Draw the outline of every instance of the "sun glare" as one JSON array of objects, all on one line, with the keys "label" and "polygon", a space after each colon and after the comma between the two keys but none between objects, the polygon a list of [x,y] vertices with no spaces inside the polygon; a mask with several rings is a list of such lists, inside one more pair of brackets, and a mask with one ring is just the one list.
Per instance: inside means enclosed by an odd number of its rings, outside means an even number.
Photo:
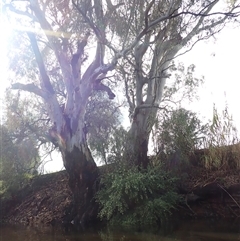
[{"label": "sun glare", "polygon": [[9,84],[7,80],[7,67],[8,63],[7,52],[8,44],[12,30],[11,26],[5,21],[4,20],[3,16],[1,14],[0,32],[1,32],[0,45],[0,68],[0,90],[1,96],[6,88]]}]

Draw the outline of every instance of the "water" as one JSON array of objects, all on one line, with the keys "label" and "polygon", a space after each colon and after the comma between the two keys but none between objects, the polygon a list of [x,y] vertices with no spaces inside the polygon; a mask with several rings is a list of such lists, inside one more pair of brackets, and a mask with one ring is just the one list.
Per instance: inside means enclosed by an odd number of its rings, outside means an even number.
[{"label": "water", "polygon": [[74,231],[72,230],[67,232],[61,228],[43,227],[28,227],[4,225],[0,227],[0,241],[236,241],[236,240],[240,241],[240,220],[232,221],[225,220],[220,222],[206,220],[202,221],[184,221],[175,227],[175,229],[167,232],[159,232],[154,234],[145,232],[122,231],[119,229],[107,229],[107,228],[95,230],[81,231]]}]

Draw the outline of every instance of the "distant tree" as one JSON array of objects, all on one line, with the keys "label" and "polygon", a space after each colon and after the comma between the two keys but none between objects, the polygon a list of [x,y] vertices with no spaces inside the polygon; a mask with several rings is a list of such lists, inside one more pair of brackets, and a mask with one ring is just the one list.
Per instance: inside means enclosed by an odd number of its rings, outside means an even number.
[{"label": "distant tree", "polygon": [[1,125],[1,133],[0,144],[1,148],[0,155],[0,180],[3,181],[3,187],[6,188],[13,187],[17,188],[21,187],[22,182],[20,181],[24,179],[24,175],[28,174],[32,175],[37,173],[37,169],[39,165],[40,161],[39,154],[38,156],[38,151],[35,146],[33,141],[29,139],[26,139],[20,143],[17,142],[14,136],[14,133],[10,132],[5,126]]},{"label": "distant tree", "polygon": [[111,101],[107,98],[101,93],[99,93],[92,97],[87,106],[85,119],[86,127],[86,131],[88,138],[88,142],[93,155],[97,159],[101,162],[107,164],[108,162],[108,157],[110,153],[110,149],[112,148],[114,142],[113,138],[114,134],[119,128],[121,125],[121,121],[122,117],[120,111],[120,106],[115,102]]},{"label": "distant tree", "polygon": [[224,5],[220,0],[205,1],[179,0],[175,1],[167,0],[137,1],[133,0],[127,1],[96,0],[62,1],[31,0],[27,1],[5,1],[4,9],[16,27],[27,31],[18,31],[16,46],[12,46],[10,55],[13,59],[11,67],[17,75],[12,87],[32,93],[41,98],[52,125],[49,133],[54,144],[59,146],[63,159],[64,166],[69,174],[69,183],[74,195],[78,215],[82,221],[91,219],[94,215],[93,204],[94,184],[98,178],[99,173],[88,146],[85,130],[85,119],[86,109],[90,98],[98,91],[104,91],[111,100],[116,95],[109,86],[112,79],[109,72],[122,72],[120,79],[126,84],[126,95],[129,103],[131,114],[131,126],[125,146],[125,156],[127,161],[135,165],[146,167],[149,161],[147,156],[149,135],[155,120],[157,110],[161,101],[164,87],[166,80],[169,76],[168,71],[172,60],[182,51],[189,51],[194,44],[219,32],[225,25],[238,17],[240,5],[237,0]]},{"label": "distant tree", "polygon": [[[34,98],[34,96],[27,96],[20,92],[14,95],[11,91],[7,90],[4,97],[4,102],[2,114],[2,121],[4,125],[10,133],[16,145],[21,145],[27,148],[28,142],[30,146],[34,146],[40,156],[39,157],[42,162],[42,157],[56,149],[54,145],[49,143],[50,137],[47,130],[51,127],[49,118],[46,114],[46,109],[45,109],[41,100]],[[37,165],[40,165],[40,159]],[[29,152],[25,152],[26,155]]]}]

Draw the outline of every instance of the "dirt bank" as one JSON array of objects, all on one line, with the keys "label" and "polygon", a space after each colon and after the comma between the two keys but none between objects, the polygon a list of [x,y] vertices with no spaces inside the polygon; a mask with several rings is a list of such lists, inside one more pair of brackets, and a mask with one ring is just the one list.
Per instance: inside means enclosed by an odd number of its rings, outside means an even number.
[{"label": "dirt bank", "polygon": [[13,196],[8,200],[2,200],[2,219],[7,222],[13,223],[32,224],[36,225],[39,224],[53,224],[56,222],[61,222],[67,214],[67,209],[71,203],[72,199],[71,196],[71,192],[68,186],[68,177],[66,171],[60,171],[60,172],[38,176],[29,181],[29,183],[22,189],[11,195]]},{"label": "dirt bank", "polygon": [[[51,225],[71,222],[71,192],[68,186],[68,177],[65,171],[34,177],[23,189],[13,194],[8,200],[1,198],[1,219],[7,222],[14,223],[18,223],[32,225],[44,224]],[[178,211],[181,216],[199,218],[205,217],[224,218],[233,218],[240,217],[240,171],[235,170],[215,171],[207,171],[206,169],[194,167],[187,173],[183,173],[183,179],[179,181],[179,192],[182,196],[182,201],[179,205]]]},{"label": "dirt bank", "polygon": [[180,211],[185,215],[197,218],[213,217],[216,218],[240,218],[240,170],[233,169],[221,170],[208,170],[204,168],[194,167],[187,175],[187,176],[179,188],[179,192],[183,194],[183,204],[185,204],[180,207]]}]

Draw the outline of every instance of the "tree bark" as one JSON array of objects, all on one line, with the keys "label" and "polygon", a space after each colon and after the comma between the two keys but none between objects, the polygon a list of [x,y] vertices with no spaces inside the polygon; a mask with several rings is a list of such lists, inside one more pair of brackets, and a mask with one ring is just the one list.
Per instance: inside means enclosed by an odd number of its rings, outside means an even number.
[{"label": "tree bark", "polygon": [[73,194],[74,199],[73,208],[71,212],[71,217],[69,217],[71,221],[74,220],[74,224],[88,225],[97,220],[98,209],[98,205],[95,201],[94,197],[98,189],[99,177],[99,171],[97,166],[92,157],[89,149],[86,143],[80,146],[79,148],[75,146],[71,152],[66,151],[62,153],[64,164],[69,176],[69,185],[71,190]]},{"label": "tree bark", "polygon": [[148,164],[149,164],[148,151],[149,135],[155,119],[156,115],[156,108],[139,107],[137,108],[136,108],[133,116],[132,121],[131,127],[128,133],[128,140],[126,144],[126,161],[135,165],[142,168],[147,168]]}]

